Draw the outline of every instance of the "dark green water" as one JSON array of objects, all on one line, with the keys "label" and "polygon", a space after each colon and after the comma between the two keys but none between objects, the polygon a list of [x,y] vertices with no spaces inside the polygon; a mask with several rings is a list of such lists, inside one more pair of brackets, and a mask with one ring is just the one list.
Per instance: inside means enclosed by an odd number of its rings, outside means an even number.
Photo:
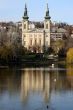
[{"label": "dark green water", "polygon": [[[53,69],[49,68],[22,68],[4,69],[0,69],[0,110],[73,110],[73,67],[69,66],[68,66],[65,68],[59,66]],[[48,105],[48,109],[47,107]]]}]

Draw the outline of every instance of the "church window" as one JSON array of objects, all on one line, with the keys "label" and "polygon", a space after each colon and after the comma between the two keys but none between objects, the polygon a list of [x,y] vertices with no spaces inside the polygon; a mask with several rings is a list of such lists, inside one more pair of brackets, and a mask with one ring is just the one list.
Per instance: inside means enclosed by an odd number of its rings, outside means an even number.
[{"label": "church window", "polygon": [[37,44],[37,40],[35,38],[35,46]]},{"label": "church window", "polygon": [[32,39],[30,39],[30,47],[32,44]]},{"label": "church window", "polygon": [[24,29],[26,29],[26,24],[24,24]]},{"label": "church window", "polygon": [[41,39],[39,39],[39,43],[41,46]]},{"label": "church window", "polygon": [[46,24],[46,29],[48,29],[48,24]]}]

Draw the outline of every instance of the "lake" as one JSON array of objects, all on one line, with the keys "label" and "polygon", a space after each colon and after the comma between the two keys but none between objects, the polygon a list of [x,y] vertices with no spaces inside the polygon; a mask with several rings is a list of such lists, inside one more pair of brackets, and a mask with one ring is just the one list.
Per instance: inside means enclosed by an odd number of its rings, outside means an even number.
[{"label": "lake", "polygon": [[73,110],[73,67],[68,65],[69,66],[56,65],[55,68],[48,67],[34,68],[17,68],[19,67],[4,69],[0,69],[0,110]]}]

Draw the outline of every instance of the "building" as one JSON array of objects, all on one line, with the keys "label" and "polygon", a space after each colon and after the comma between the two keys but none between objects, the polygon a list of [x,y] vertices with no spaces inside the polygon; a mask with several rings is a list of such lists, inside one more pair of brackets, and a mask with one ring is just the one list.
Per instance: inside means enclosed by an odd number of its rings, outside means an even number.
[{"label": "building", "polygon": [[59,40],[63,40],[64,35],[65,36],[68,37],[69,35],[67,30],[63,28],[59,28],[53,27],[55,28],[51,28],[51,39],[53,39],[55,41]]},{"label": "building", "polygon": [[29,19],[26,5],[25,4],[25,9],[23,18],[22,23],[22,45],[26,48],[28,48],[26,49],[32,51],[30,52],[42,53],[46,50],[47,50],[49,46],[50,48],[50,27],[51,19],[50,21],[51,18],[49,14],[49,10],[48,5],[47,3],[47,8],[45,17],[44,22],[44,27],[42,28],[43,27],[39,28],[36,28],[34,24],[29,22]]}]

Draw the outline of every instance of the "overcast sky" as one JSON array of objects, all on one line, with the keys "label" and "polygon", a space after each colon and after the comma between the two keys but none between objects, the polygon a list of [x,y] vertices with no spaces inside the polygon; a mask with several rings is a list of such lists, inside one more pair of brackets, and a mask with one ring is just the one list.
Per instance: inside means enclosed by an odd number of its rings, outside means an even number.
[{"label": "overcast sky", "polygon": [[70,23],[68,24],[73,24],[73,0],[0,0],[0,21],[17,21],[22,20],[22,15],[23,17],[25,2],[27,5],[28,9],[28,13],[30,20],[39,21],[44,20],[45,12],[46,8],[46,4],[48,3],[50,12],[50,15],[52,19],[52,21],[63,22]]}]

